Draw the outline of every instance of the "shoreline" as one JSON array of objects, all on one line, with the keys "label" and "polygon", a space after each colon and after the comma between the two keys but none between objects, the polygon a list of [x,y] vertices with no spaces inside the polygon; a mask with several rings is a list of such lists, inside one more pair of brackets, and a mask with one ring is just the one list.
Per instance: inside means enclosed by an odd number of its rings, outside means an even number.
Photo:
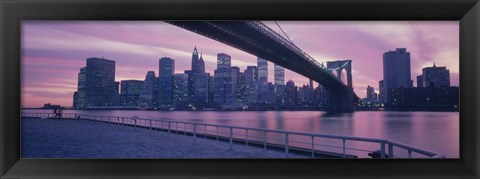
[{"label": "shoreline", "polygon": [[[107,108],[99,109],[101,108],[93,109],[81,109],[65,108],[61,108],[64,110],[69,110],[90,111],[104,111],[108,110],[129,111],[152,111],[173,112],[207,112],[211,111],[216,112],[239,112],[243,111],[250,112],[255,112],[274,111],[279,112],[290,111],[288,112],[295,111],[301,112],[304,111],[306,112],[311,111],[315,111],[328,112],[325,110],[293,110],[295,109],[289,110],[153,110],[127,109],[117,108],[113,109],[111,108]],[[417,109],[419,110],[403,109],[382,109],[384,110],[376,109],[355,109],[354,113],[355,112],[361,112],[365,111],[374,112],[424,112],[459,112],[459,110],[423,110]],[[34,108],[20,108],[20,110],[52,110],[54,109]]]}]

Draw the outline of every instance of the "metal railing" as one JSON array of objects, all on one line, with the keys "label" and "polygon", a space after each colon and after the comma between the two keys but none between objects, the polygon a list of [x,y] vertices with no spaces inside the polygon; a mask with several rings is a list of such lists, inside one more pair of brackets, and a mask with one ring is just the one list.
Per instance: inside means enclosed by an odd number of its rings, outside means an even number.
[{"label": "metal railing", "polygon": [[[290,154],[290,149],[294,149],[298,151],[309,152],[313,159],[319,151],[317,148],[324,147],[336,149],[341,149],[337,156],[345,158],[351,156],[347,151],[352,151],[371,152],[376,150],[360,149],[346,146],[348,142],[364,142],[378,145],[380,154],[380,158],[413,158],[414,154],[419,155],[419,158],[446,158],[443,154],[419,148],[391,140],[373,138],[369,138],[313,133],[267,129],[211,124],[200,123],[162,119],[147,119],[136,117],[130,117],[108,116],[68,113],[64,113],[59,117],[52,113],[32,113],[22,112],[20,117],[47,118],[74,119],[79,120],[87,120],[121,126],[129,126],[139,128],[144,128],[150,130],[159,130],[171,133],[193,136],[195,141],[200,137],[218,140],[227,141],[231,148],[234,143],[244,142],[246,146],[252,145],[263,146],[264,150],[273,146],[284,150],[286,157]],[[338,141],[341,145],[324,144],[316,139],[325,139]],[[407,151],[407,156],[403,157],[395,155],[394,149]],[[293,140],[301,137],[304,139],[303,141]],[[251,134],[256,132],[256,136]],[[305,142],[307,138],[310,142]]]}]

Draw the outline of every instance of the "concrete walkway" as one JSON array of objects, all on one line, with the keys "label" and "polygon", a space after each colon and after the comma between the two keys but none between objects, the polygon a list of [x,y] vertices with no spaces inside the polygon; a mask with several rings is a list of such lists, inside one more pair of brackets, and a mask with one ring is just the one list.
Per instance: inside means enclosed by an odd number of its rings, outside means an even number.
[{"label": "concrete walkway", "polygon": [[[231,150],[228,143],[207,139],[194,138],[189,136],[170,134],[163,132],[131,127],[125,127],[82,120],[70,120],[23,118],[22,121],[21,154],[22,158],[286,158],[283,152],[267,150],[255,147],[248,147],[244,145],[234,144]],[[300,156],[289,153],[289,158],[305,158],[305,156]]]}]

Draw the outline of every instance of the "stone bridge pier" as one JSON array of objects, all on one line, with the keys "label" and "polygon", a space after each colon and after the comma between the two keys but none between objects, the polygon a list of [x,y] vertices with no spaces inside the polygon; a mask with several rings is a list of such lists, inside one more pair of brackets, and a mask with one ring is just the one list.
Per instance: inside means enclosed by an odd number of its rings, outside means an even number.
[{"label": "stone bridge pier", "polygon": [[337,61],[331,61],[327,62],[327,68],[331,69],[335,71],[337,79],[342,80],[343,76],[342,75],[342,71],[345,70],[346,74],[347,89],[341,90],[337,90],[329,89],[329,96],[330,94],[328,112],[333,113],[350,113],[354,111],[354,96],[352,80],[352,60],[339,60]]}]

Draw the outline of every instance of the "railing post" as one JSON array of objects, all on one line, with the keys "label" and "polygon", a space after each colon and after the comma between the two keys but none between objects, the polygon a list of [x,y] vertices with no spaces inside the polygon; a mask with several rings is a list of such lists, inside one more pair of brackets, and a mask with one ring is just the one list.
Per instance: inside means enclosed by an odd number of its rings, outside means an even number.
[{"label": "railing post", "polygon": [[216,128],[216,137],[217,143],[219,139],[218,136],[219,127],[217,125]]},{"label": "railing post", "polygon": [[314,158],[314,136],[311,136],[311,157]]},{"label": "railing post", "polygon": [[264,150],[266,150],[267,144],[267,131],[264,131]]},{"label": "railing post", "polygon": [[205,135],[204,133],[204,139],[206,139],[207,133],[207,125],[204,125],[204,131]]},{"label": "railing post", "polygon": [[172,122],[168,121],[168,132],[170,135],[171,131],[171,123]]},{"label": "railing post", "polygon": [[408,158],[412,158],[412,151],[410,150],[408,150]]},{"label": "railing post", "polygon": [[233,139],[232,141],[233,133],[233,129],[231,126],[230,128],[229,141],[230,145],[230,149],[232,149]]},{"label": "railing post", "polygon": [[248,148],[248,129],[246,129],[246,137],[245,142],[246,140],[246,145]]},{"label": "railing post", "polygon": [[187,123],[184,123],[184,134],[187,135],[187,132],[186,134],[187,130]]},{"label": "railing post", "polygon": [[193,124],[193,128],[194,138],[194,142],[196,142],[196,124]]},{"label": "railing post", "polygon": [[385,142],[382,142],[380,143],[381,147],[381,158],[385,158]]},{"label": "railing post", "polygon": [[388,147],[389,153],[388,151],[389,155],[389,158],[394,158],[393,145],[394,144],[390,143],[389,142]]},{"label": "railing post", "polygon": [[153,121],[149,120],[149,129],[152,130],[152,122]]},{"label": "railing post", "polygon": [[285,133],[285,153],[286,157],[288,157],[289,147],[288,148],[289,143],[288,145],[288,140],[289,136],[288,133]]},{"label": "railing post", "polygon": [[345,146],[346,140],[344,139],[342,139],[343,145],[343,158],[345,158],[346,148],[346,144]]}]

